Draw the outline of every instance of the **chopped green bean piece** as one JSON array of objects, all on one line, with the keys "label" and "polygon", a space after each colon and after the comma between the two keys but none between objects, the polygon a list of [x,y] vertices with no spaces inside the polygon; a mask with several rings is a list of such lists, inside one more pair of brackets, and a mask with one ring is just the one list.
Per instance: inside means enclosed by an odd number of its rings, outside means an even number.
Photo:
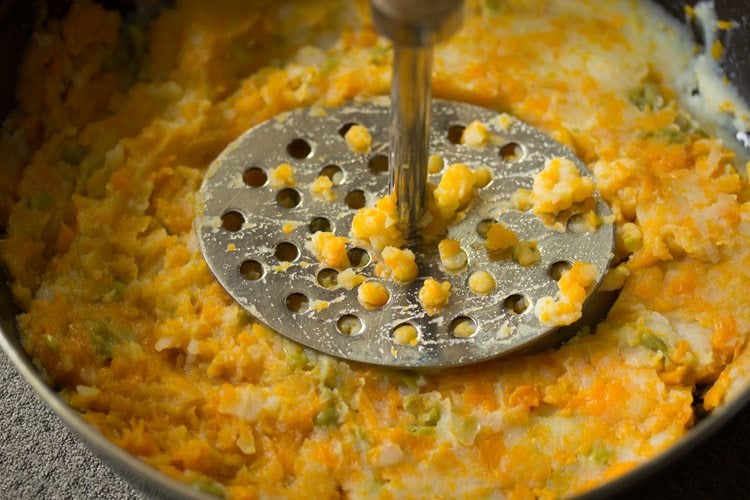
[{"label": "chopped green bean piece", "polygon": [[338,423],[338,414],[336,408],[333,406],[328,406],[319,412],[314,418],[314,424],[323,426],[324,425],[332,425]]},{"label": "chopped green bean piece", "polygon": [[56,338],[51,335],[47,334],[46,333],[43,337],[44,341],[48,348],[49,348],[54,351],[58,351],[59,349],[59,344]]},{"label": "chopped green bean piece", "polygon": [[472,416],[470,416],[463,418],[455,418],[453,422],[452,429],[453,434],[454,434],[461,445],[468,446],[472,445],[477,434],[479,433],[481,426],[477,418]]},{"label": "chopped green bean piece", "polygon": [[601,465],[608,465],[614,457],[614,452],[608,449],[602,445],[594,445],[589,455],[589,456],[596,464]]},{"label": "chopped green bean piece", "polygon": [[641,336],[641,341],[644,346],[653,351],[660,351],[667,355],[668,352],[668,347],[665,341],[659,337],[654,334],[650,333],[646,333]]},{"label": "chopped green bean piece", "polygon": [[646,82],[640,87],[633,89],[627,93],[629,100],[641,110],[656,110],[662,108],[664,105],[664,100],[659,91],[658,85],[653,82]]},{"label": "chopped green bean piece", "polygon": [[435,435],[435,426],[415,426],[408,431],[413,435],[422,437],[427,436],[431,436]]},{"label": "chopped green bean piece", "polygon": [[220,498],[225,498],[226,496],[225,489],[219,482],[210,480],[211,479],[203,479],[197,480],[192,483],[194,487],[203,492]]},{"label": "chopped green bean piece", "polygon": [[291,367],[297,369],[305,368],[308,364],[308,358],[303,348],[297,344],[288,341],[284,343],[283,351]]}]

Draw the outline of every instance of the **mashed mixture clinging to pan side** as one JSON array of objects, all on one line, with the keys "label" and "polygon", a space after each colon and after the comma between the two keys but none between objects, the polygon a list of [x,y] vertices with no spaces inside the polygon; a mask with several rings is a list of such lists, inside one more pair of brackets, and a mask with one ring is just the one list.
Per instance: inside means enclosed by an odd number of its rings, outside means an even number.
[{"label": "mashed mixture clinging to pan side", "polygon": [[[38,28],[22,68],[18,108],[5,124],[0,145],[0,224],[8,228],[0,252],[22,312],[18,319],[24,346],[64,399],[113,442],[167,474],[209,492],[234,498],[280,495],[296,497],[489,496],[520,498],[568,496],[611,480],[666,449],[686,434],[700,413],[719,407],[745,386],[750,365],[747,337],[750,326],[750,189],[731,150],[681,108],[675,78],[693,52],[684,34],[646,5],[627,0],[469,0],[463,30],[436,51],[434,94],[439,98],[471,102],[517,116],[566,144],[591,168],[599,191],[617,215],[616,262],[604,286],[622,291],[604,322],[547,352],[422,375],[343,362],[299,347],[252,320],[218,285],[202,259],[193,229],[197,192],[207,166],[239,133],[282,112],[303,106],[330,107],[389,92],[391,47],[374,32],[365,2],[178,1],[148,22],[150,8],[140,8],[131,20],[84,0],[75,2],[64,19]],[[323,186],[334,204],[344,199],[334,186]],[[477,294],[495,285],[476,277]],[[280,165],[259,165],[268,172]]]}]

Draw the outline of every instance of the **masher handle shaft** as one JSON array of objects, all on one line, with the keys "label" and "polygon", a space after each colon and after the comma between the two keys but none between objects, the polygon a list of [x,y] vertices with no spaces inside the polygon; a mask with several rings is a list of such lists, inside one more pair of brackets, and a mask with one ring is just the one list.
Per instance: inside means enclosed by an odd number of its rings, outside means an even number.
[{"label": "masher handle shaft", "polygon": [[418,225],[426,205],[431,93],[432,47],[396,46],[394,50],[393,82],[391,89],[392,107],[391,111],[389,184],[390,192],[395,194],[399,219],[410,243],[418,242]]},{"label": "masher handle shaft", "polygon": [[431,100],[431,81],[433,45],[451,35],[460,26],[463,0],[372,0],[371,4],[374,22],[379,31],[394,42],[393,76],[391,90],[391,117],[389,170],[390,180],[390,192],[396,196],[398,215],[410,243],[418,242],[418,224],[424,212],[426,203],[428,154]]}]

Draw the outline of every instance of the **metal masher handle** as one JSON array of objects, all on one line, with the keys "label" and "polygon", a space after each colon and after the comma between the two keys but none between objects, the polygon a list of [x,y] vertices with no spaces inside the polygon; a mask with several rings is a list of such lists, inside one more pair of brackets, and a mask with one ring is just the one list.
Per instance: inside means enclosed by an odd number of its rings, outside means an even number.
[{"label": "metal masher handle", "polygon": [[372,15],[375,25],[381,33],[392,40],[394,44],[393,76],[391,90],[391,111],[389,189],[396,195],[398,216],[411,244],[419,240],[417,228],[426,204],[427,175],[431,98],[431,81],[433,45],[449,36],[457,30],[461,23],[463,0],[371,0]]}]

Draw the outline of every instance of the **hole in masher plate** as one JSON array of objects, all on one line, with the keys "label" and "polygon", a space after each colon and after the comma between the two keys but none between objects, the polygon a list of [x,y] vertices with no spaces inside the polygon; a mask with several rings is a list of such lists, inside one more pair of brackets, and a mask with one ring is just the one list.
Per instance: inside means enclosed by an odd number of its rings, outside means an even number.
[{"label": "hole in masher plate", "polygon": [[363,326],[361,319],[355,315],[351,314],[347,314],[339,318],[336,325],[339,332],[345,335],[352,336],[359,334],[362,330]]},{"label": "hole in masher plate", "polygon": [[370,263],[371,259],[370,255],[367,251],[359,247],[355,247],[348,250],[347,253],[348,258],[352,267],[359,268],[365,267]]},{"label": "hole in masher plate", "polygon": [[334,186],[340,185],[343,180],[344,174],[342,169],[338,165],[332,164],[326,166],[320,171],[320,175],[327,177],[331,180]]},{"label": "hole in masher plate", "polygon": [[583,214],[574,214],[570,216],[566,224],[566,230],[574,234],[582,234],[586,233],[590,229],[590,225]]},{"label": "hole in masher plate", "polygon": [[311,234],[318,232],[331,232],[332,227],[330,221],[323,217],[316,217],[311,220],[308,226]]},{"label": "hole in masher plate", "polygon": [[247,260],[242,263],[240,267],[240,273],[242,277],[246,280],[251,281],[256,281],[262,278],[264,273],[263,267],[261,263],[255,260]]},{"label": "hole in masher plate", "polygon": [[389,168],[389,161],[387,155],[379,154],[372,157],[368,162],[368,166],[370,170],[373,174],[379,174],[388,172]]},{"label": "hole in masher plate", "polygon": [[478,223],[476,230],[477,233],[481,238],[486,239],[489,230],[491,226],[498,222],[494,219],[484,219]]},{"label": "hole in masher plate", "polygon": [[416,326],[408,322],[398,324],[394,329],[392,333],[394,341],[398,344],[403,345],[413,346],[417,344],[419,340],[419,332]]},{"label": "hole in masher plate", "polygon": [[459,316],[452,321],[450,325],[450,331],[453,336],[459,338],[467,338],[473,336],[477,330],[477,324],[475,320],[467,316]]},{"label": "hole in masher plate", "polygon": [[343,138],[349,130],[354,126],[358,124],[355,122],[348,122],[340,127],[338,131],[339,135]]},{"label": "hole in masher plate", "polygon": [[559,281],[563,274],[565,272],[571,269],[572,265],[569,261],[559,261],[552,264],[549,269],[549,273],[550,277],[556,281]]},{"label": "hole in masher plate", "polygon": [[309,143],[305,139],[297,138],[290,142],[287,147],[287,153],[292,157],[296,159],[304,159],[309,157],[312,152],[312,148]]},{"label": "hole in masher plate", "polygon": [[276,247],[274,255],[276,256],[276,258],[283,262],[294,262],[299,256],[299,250],[295,244],[288,242],[280,242]]},{"label": "hole in masher plate", "polygon": [[222,223],[222,227],[226,230],[232,232],[236,232],[240,230],[245,221],[244,216],[240,213],[236,211],[228,211],[221,216]]},{"label": "hole in masher plate", "polygon": [[504,308],[509,312],[513,314],[521,314],[527,310],[529,306],[529,302],[523,295],[519,294],[513,294],[505,299],[504,304]]},{"label": "hole in masher plate", "polygon": [[307,296],[301,293],[293,293],[286,297],[286,306],[288,310],[294,313],[302,312],[306,311],[309,305],[309,300]]},{"label": "hole in masher plate", "polygon": [[364,207],[366,202],[365,195],[363,191],[359,190],[355,190],[347,193],[345,200],[348,207],[352,209],[360,209]]},{"label": "hole in masher plate", "polygon": [[337,279],[338,277],[338,271],[334,269],[329,268],[325,268],[320,271],[317,275],[317,280],[318,284],[324,288],[329,289],[333,289],[337,287],[338,283]]},{"label": "hole in masher plate", "polygon": [[521,160],[523,158],[524,152],[523,147],[517,143],[513,142],[506,144],[499,149],[499,155],[504,161],[509,162],[513,162]]},{"label": "hole in masher plate", "polygon": [[301,197],[300,193],[296,190],[291,188],[286,188],[279,191],[276,196],[277,203],[284,208],[293,208],[299,205],[301,201]]},{"label": "hole in masher plate", "polygon": [[243,177],[243,182],[248,186],[257,188],[258,187],[262,187],[267,181],[267,176],[265,172],[261,168],[257,167],[250,167],[244,172]]},{"label": "hole in masher plate", "polygon": [[461,125],[451,125],[448,130],[447,137],[448,141],[452,144],[457,145],[461,144],[461,141],[465,127]]}]

